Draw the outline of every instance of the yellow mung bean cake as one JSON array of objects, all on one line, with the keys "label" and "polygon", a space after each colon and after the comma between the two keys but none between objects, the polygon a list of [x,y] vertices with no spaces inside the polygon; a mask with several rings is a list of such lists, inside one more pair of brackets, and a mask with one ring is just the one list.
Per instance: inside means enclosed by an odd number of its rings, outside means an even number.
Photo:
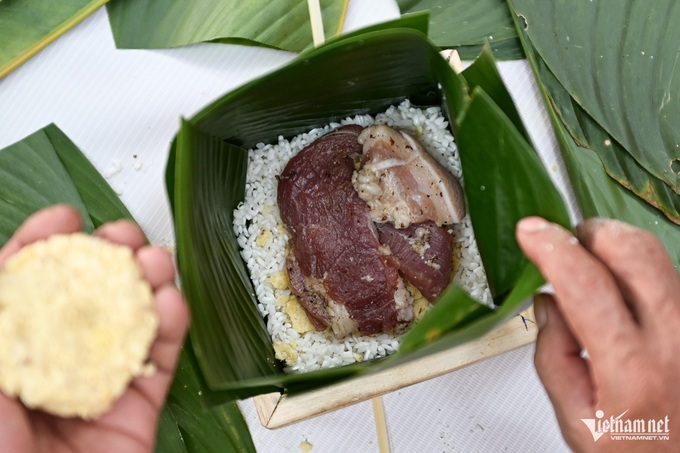
[{"label": "yellow mung bean cake", "polygon": [[7,261],[0,273],[0,388],[5,394],[18,397],[27,407],[41,409],[56,415],[68,417],[95,418],[108,410],[125,389],[134,376],[153,372],[153,366],[146,363],[150,347],[156,335],[158,324],[151,288],[144,279],[131,249],[85,234],[80,233],[69,235],[56,235],[25,247]]}]

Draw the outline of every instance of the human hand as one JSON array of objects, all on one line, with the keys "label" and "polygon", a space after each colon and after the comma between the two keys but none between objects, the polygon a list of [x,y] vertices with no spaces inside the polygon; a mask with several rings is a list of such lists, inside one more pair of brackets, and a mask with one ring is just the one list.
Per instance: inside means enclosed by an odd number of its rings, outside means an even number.
[{"label": "human hand", "polygon": [[[94,234],[111,242],[132,248],[143,274],[154,292],[154,301],[159,319],[159,327],[157,337],[151,347],[149,357],[158,370],[151,376],[139,376],[133,379],[125,392],[114,404],[110,411],[95,420],[86,421],[78,418],[60,418],[40,411],[27,409],[19,401],[0,394],[0,451],[17,452],[151,452],[154,448],[158,418],[172,380],[188,324],[188,311],[181,295],[174,285],[174,267],[170,255],[161,249],[144,245],[144,237],[140,229],[130,221],[119,221],[102,226]],[[29,218],[16,232],[0,251],[0,267],[11,256],[24,246],[55,234],[68,234],[80,231],[82,226],[80,217],[76,210],[66,206],[56,206],[38,212]]]},{"label": "human hand", "polygon": [[[577,239],[561,227],[533,216],[518,223],[516,237],[523,251],[554,287],[554,296],[543,294],[536,296],[534,309],[539,329],[535,357],[537,371],[555,408],[556,415],[566,441],[576,451],[677,451],[680,432],[680,362],[676,359],[680,346],[680,277],[660,242],[652,234],[617,221],[600,219],[589,220],[577,227]],[[651,419],[662,432],[656,434],[673,436],[668,440],[645,441],[635,440],[613,440],[609,430],[596,441],[598,421],[602,426],[621,415],[621,427],[615,421],[614,431],[625,430],[625,420],[643,420],[646,430]],[[592,419],[594,435],[583,420]],[[589,358],[581,358],[584,348]]]}]

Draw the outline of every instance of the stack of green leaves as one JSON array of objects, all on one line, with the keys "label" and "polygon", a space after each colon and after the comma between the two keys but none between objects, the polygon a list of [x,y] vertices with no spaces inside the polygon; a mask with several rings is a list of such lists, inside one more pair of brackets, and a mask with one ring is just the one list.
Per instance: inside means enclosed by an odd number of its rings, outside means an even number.
[{"label": "stack of green leaves", "polygon": [[653,232],[663,241],[677,268],[680,264],[680,130],[677,126],[680,120],[680,4],[672,0],[645,2],[607,0],[595,2],[548,2],[536,0],[510,0],[518,31],[536,78],[561,147],[567,169],[584,217],[599,216],[617,218]]},{"label": "stack of green leaves", "polygon": [[[0,151],[0,247],[8,240],[19,225],[36,210],[60,203],[68,204],[80,210],[85,230],[90,232],[104,223],[122,219],[132,219],[131,215],[108,184],[76,146],[54,125],[49,125],[22,140]],[[219,406],[205,411],[200,400],[199,371],[188,340],[181,355],[176,376],[160,419],[157,439],[157,452],[190,452],[230,451],[255,452],[248,429],[236,405],[232,403]]]},{"label": "stack of green leaves", "polygon": [[[238,0],[206,0],[199,2],[178,2],[170,0],[65,0],[57,2],[50,0],[5,0],[0,3],[0,79],[5,76],[75,25],[106,4],[112,31],[118,48],[157,49],[183,46],[199,42],[215,42],[231,44],[256,45],[276,48],[293,52],[299,52],[312,46],[312,33],[306,0],[250,0],[246,2]],[[349,0],[320,0],[326,38],[331,38],[338,35],[342,30]]]},{"label": "stack of green leaves", "polygon": [[[300,52],[312,46],[312,33],[307,0],[247,0],[205,0],[198,2],[179,2],[172,0],[112,0],[107,6],[111,25],[118,48],[171,48],[202,42],[217,42],[221,43],[265,46],[295,52]],[[343,27],[349,0],[319,0],[326,39],[339,35]]]},{"label": "stack of green leaves", "polygon": [[[566,226],[570,225],[566,208],[532,146],[518,114],[496,68],[491,50],[487,48],[476,62],[461,75],[455,74],[439,54],[439,48],[426,37],[428,15],[415,14],[332,40],[321,47],[306,52],[281,69],[249,83],[223,96],[183,123],[172,146],[167,169],[167,189],[173,208],[180,275],[192,315],[192,344],[200,367],[204,399],[209,405],[271,391],[294,393],[324,386],[349,377],[380,370],[434,353],[482,336],[521,311],[526,301],[543,282],[538,270],[522,255],[514,238],[515,223],[524,216],[540,215]],[[269,143],[281,135],[289,138],[303,132],[352,115],[379,112],[407,98],[417,105],[442,105],[460,149],[470,216],[497,309],[485,308],[458,287],[451,285],[432,310],[404,338],[399,352],[383,360],[300,374],[284,374],[275,360],[271,340],[256,306],[257,300],[232,229],[232,211],[244,198],[248,149],[260,142]]]},{"label": "stack of green leaves", "polygon": [[[199,2],[176,2],[172,0],[68,0],[57,2],[50,0],[5,0],[0,3],[0,78],[5,76],[96,10],[106,5],[112,31],[118,48],[151,49],[170,48],[205,42],[265,46],[299,53],[312,47],[312,32],[306,0],[250,0],[246,2],[238,0],[206,0]],[[436,44],[443,47],[457,47],[463,58],[474,59],[479,53],[484,43],[489,42],[497,59],[520,59],[523,54],[508,10],[503,0],[398,0],[402,13],[431,10],[431,35]],[[338,36],[342,30],[350,0],[319,0],[326,39]]]}]

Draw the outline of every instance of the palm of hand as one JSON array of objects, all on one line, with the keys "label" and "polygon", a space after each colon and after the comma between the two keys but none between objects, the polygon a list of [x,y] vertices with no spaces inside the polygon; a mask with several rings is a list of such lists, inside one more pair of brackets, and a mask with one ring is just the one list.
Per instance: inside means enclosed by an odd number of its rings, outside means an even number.
[{"label": "palm of hand", "polygon": [[[138,227],[126,220],[102,226],[95,234],[112,242],[128,246],[134,250],[143,273],[154,291],[154,300],[160,321],[158,335],[150,350],[149,358],[156,366],[157,372],[147,377],[141,376],[133,379],[126,391],[108,412],[96,420],[89,421],[75,418],[63,418],[50,415],[40,411],[27,409],[18,401],[0,393],[0,451],[25,452],[83,452],[102,451],[147,452],[152,451],[155,443],[157,421],[172,379],[188,322],[188,313],[181,296],[173,284],[174,269],[170,255],[161,249],[144,246],[144,237]],[[68,234],[81,230],[81,221],[77,212],[70,208],[59,206],[38,213],[27,220],[0,251],[0,266],[23,246],[54,234]]]}]

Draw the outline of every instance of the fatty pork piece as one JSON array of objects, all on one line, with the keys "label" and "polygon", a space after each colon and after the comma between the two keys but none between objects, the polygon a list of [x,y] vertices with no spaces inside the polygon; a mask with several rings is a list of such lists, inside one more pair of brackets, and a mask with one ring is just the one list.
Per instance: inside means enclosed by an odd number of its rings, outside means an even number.
[{"label": "fatty pork piece", "polygon": [[369,127],[363,130],[358,139],[363,146],[362,168],[354,175],[353,182],[358,194],[370,207],[372,219],[377,223],[391,222],[399,229],[430,220],[438,226],[453,224],[461,220],[465,215],[465,208],[463,190],[458,180],[432,157],[415,138],[407,132],[393,129],[383,125]]},{"label": "fatty pork piece", "polygon": [[363,128],[354,125],[343,127],[315,141],[290,160],[280,177],[277,198],[282,218],[291,235],[291,248],[286,264],[292,287],[317,330],[323,330],[330,326],[336,335],[344,336],[358,329],[361,334],[371,334],[391,330],[400,322],[409,322],[413,315],[410,298],[399,275],[395,262],[380,243],[366,203],[360,199],[352,184],[352,175],[355,170],[354,155],[360,154],[362,149],[357,139]]}]

